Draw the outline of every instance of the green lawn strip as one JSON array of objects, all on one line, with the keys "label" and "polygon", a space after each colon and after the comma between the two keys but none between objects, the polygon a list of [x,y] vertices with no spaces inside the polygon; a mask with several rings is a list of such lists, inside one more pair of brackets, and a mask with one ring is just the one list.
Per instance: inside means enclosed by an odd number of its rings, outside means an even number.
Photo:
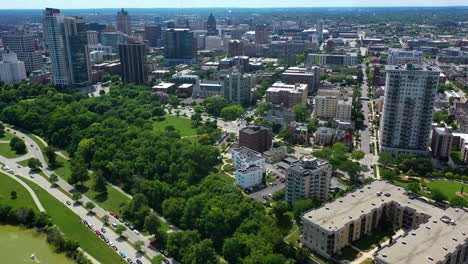
[{"label": "green lawn strip", "polygon": [[0,140],[5,141],[9,141],[14,137],[16,136],[11,133],[7,132],[5,132],[3,136],[0,136]]},{"label": "green lawn strip", "polygon": [[[39,212],[38,208],[37,208],[35,203],[29,192],[19,183],[13,179],[3,173],[0,173],[0,202],[12,206],[15,210],[15,208],[26,207],[34,209],[37,212]],[[11,195],[10,195],[13,190],[17,193],[16,199],[11,199]]]},{"label": "green lawn strip", "polygon": [[363,251],[367,251],[373,249],[386,240],[387,240],[395,233],[391,230],[383,230],[385,231],[378,232],[374,232],[370,234],[364,236],[358,240],[353,242],[352,244]]},{"label": "green lawn strip", "polygon": [[70,161],[65,159],[62,157],[58,155],[56,155],[56,159],[57,161],[60,165],[60,167],[56,168],[54,171],[57,175],[67,181],[68,180],[70,179],[71,174]]},{"label": "green lawn strip", "polygon": [[350,181],[341,177],[338,178],[338,182],[339,182],[344,185],[349,186],[355,186],[355,184],[354,184]]},{"label": "green lawn strip", "polygon": [[28,167],[28,161],[33,158],[28,158],[30,159],[23,160],[16,163],[24,167]]},{"label": "green lawn strip", "polygon": [[[429,189],[438,189],[447,196],[448,200],[449,200],[456,196],[456,192],[460,192],[463,185],[464,189],[464,193],[468,193],[468,184],[463,184],[455,181],[445,180],[432,180],[426,184]],[[468,201],[468,197],[466,196],[463,198]]]},{"label": "green lawn strip", "polygon": [[357,258],[359,251],[358,251],[353,248],[349,246],[346,247],[342,249],[341,250],[341,254],[339,254],[335,255],[335,258],[339,260],[349,260],[351,261]]},{"label": "green lawn strip", "polygon": [[23,154],[16,154],[16,152],[12,150],[9,144],[10,143],[0,143],[0,155],[4,156],[4,157],[9,159],[16,158],[20,157],[26,154],[27,152]]},{"label": "green lawn strip", "polygon": [[297,247],[297,241],[299,238],[301,234],[301,232],[299,228],[297,228],[297,229],[293,231],[293,233],[288,236],[285,240],[288,244],[292,244],[295,247]]},{"label": "green lawn strip", "polygon": [[[168,126],[172,126],[177,130],[179,131],[182,137],[195,135],[197,134],[196,129],[192,128],[190,119],[184,117],[180,117],[169,115],[165,115],[160,121],[158,120],[154,120],[153,125],[154,130],[159,131],[164,131],[164,129]],[[186,139],[190,140],[190,137]]]},{"label": "green lawn strip", "polygon": [[[57,185],[56,186],[55,188],[59,189],[62,193],[66,195],[71,199],[73,199],[73,198],[72,194],[71,194],[65,190],[61,187]],[[49,177],[42,171],[41,170],[38,174],[45,178],[45,179],[49,181]]]},{"label": "green lawn strip", "polygon": [[81,222],[81,218],[74,213],[70,212],[70,209],[55,198],[46,191],[34,183],[25,179],[21,179],[27,184],[33,189],[34,189],[39,199],[49,215],[51,216],[52,220],[68,238],[73,239],[79,242],[81,248],[103,264],[120,263],[121,257],[83,224]]}]

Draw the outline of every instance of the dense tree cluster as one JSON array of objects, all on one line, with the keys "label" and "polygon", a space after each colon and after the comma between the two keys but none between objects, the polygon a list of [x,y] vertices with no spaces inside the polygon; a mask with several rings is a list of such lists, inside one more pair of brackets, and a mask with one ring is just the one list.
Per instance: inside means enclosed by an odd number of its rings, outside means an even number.
[{"label": "dense tree cluster", "polygon": [[313,152],[312,155],[327,160],[330,164],[334,170],[340,170],[347,173],[352,181],[357,181],[361,171],[361,167],[359,163],[350,160],[351,157],[356,156],[352,154],[348,154],[347,147],[342,143],[337,143],[330,147],[326,147],[321,150]]},{"label": "dense tree cluster", "polygon": [[[158,225],[152,211],[158,212],[185,231],[166,234],[157,230],[155,237],[160,245],[166,248],[169,253],[185,263],[218,263],[217,255],[221,255],[232,263],[286,263],[288,258],[295,258],[295,254],[287,254],[281,251],[287,230],[282,230],[272,216],[266,213],[263,204],[245,197],[237,187],[221,175],[213,174],[215,165],[220,162],[218,148],[193,142],[181,138],[179,133],[172,128],[159,132],[153,130],[152,118],[158,116],[154,110],[162,106],[158,97],[150,93],[145,86],[123,85],[115,81],[110,84],[110,93],[90,99],[74,91],[40,85],[24,83],[17,85],[3,86],[0,95],[0,103],[3,107],[0,118],[7,122],[29,130],[45,138],[53,146],[67,149],[73,158],[71,162],[71,182],[81,183],[91,177],[104,179],[121,186],[134,195],[134,199],[122,208],[123,216],[133,222],[136,227],[146,227],[154,234]],[[216,123],[193,120],[194,126],[202,131],[216,130]],[[220,107],[216,101],[214,105],[204,104],[207,111],[220,111],[226,106]],[[73,200],[80,200],[79,194]]]}]

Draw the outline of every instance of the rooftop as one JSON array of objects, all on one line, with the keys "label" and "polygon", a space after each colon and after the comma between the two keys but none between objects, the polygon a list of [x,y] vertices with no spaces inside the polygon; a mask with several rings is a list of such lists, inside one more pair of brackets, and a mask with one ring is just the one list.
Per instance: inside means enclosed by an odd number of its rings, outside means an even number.
[{"label": "rooftop", "polygon": [[441,70],[437,67],[433,66],[425,66],[414,64],[406,64],[404,65],[388,65],[386,66],[386,70],[388,71],[392,70],[393,71],[416,71],[435,72],[440,73]]},{"label": "rooftop", "polygon": [[241,148],[236,148],[232,150],[232,153],[236,155],[241,159],[244,161],[249,162],[254,162],[259,160],[264,159],[262,155],[260,153],[245,147],[239,147]]},{"label": "rooftop", "polygon": [[158,84],[152,87],[154,89],[168,89],[175,85],[174,83],[168,83],[165,82]]},{"label": "rooftop", "polygon": [[436,263],[444,259],[447,254],[454,251],[457,246],[463,243],[467,239],[468,227],[468,215],[464,210],[455,208],[444,209],[436,206],[423,197],[411,198],[403,187],[393,185],[385,181],[374,181],[340,198],[328,203],[317,209],[306,212],[302,217],[303,221],[312,223],[331,232],[338,231],[362,216],[370,214],[373,210],[387,204],[395,203],[403,207],[413,208],[416,212],[430,216],[429,220],[411,231],[406,235],[397,239],[394,244],[384,247],[376,253],[376,257],[388,263]]}]

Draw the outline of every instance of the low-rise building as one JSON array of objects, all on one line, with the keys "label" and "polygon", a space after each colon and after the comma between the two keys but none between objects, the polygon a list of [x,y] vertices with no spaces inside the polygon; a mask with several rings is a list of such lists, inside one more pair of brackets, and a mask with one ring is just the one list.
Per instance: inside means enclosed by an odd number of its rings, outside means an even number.
[{"label": "low-rise building", "polygon": [[314,94],[319,87],[320,83],[320,68],[316,66],[311,66],[313,67],[305,68],[291,67],[289,68],[281,74],[281,81],[285,83],[290,84],[302,83],[308,85],[308,92]]},{"label": "low-rise building", "polygon": [[285,146],[281,146],[276,148],[271,148],[271,149],[264,152],[263,155],[265,158],[267,163],[272,164],[278,163],[279,162],[284,158],[286,157],[287,153],[287,147]]},{"label": "low-rise building", "polygon": [[453,112],[453,114],[455,118],[456,123],[461,131],[466,132],[468,132],[468,103],[456,103]]},{"label": "low-rise building", "polygon": [[298,161],[294,162],[286,171],[286,184],[285,191],[286,189],[285,197],[286,201],[290,204],[299,199],[317,199],[323,201],[327,201],[329,197],[330,186],[332,174],[332,166],[326,161],[318,158],[307,156]]},{"label": "low-rise building", "polygon": [[308,145],[310,143],[308,130],[306,124],[302,123],[294,122],[289,123],[287,127],[290,132],[291,130],[292,136],[292,140],[294,144]]},{"label": "low-rise building", "polygon": [[173,83],[168,83],[164,82],[159,84],[158,84],[152,87],[152,92],[159,92],[169,94],[170,89],[175,89],[175,84]]},{"label": "low-rise building", "polygon": [[306,65],[306,66],[321,65],[331,65],[350,66],[354,66],[358,64],[359,62],[358,63],[357,53],[348,53],[346,54],[309,54],[307,58]]},{"label": "low-rise building", "polygon": [[194,84],[186,83],[179,85],[177,89],[177,93],[180,94],[185,94],[189,96],[191,96],[193,92],[194,86]]},{"label": "low-rise building", "polygon": [[199,87],[195,91],[193,94],[193,97],[198,98],[220,97],[223,97],[223,82],[221,81],[201,80]]},{"label": "low-rise building", "polygon": [[236,184],[243,189],[260,184],[262,181],[263,176],[265,172],[265,160],[260,153],[245,147],[240,147],[232,150],[232,158],[236,171]]},{"label": "low-rise building", "polygon": [[468,227],[468,215],[464,210],[450,207],[446,209],[439,207],[423,198],[416,197],[410,194],[403,188],[384,181],[373,181],[340,198],[325,204],[319,208],[308,211],[302,215],[302,234],[300,241],[308,248],[318,254],[328,258],[332,257],[345,247],[368,234],[377,230],[385,224],[390,223],[394,230],[403,229],[407,234],[380,248],[374,255],[377,263],[387,264],[394,263],[416,264],[425,263],[466,263],[468,242],[465,232]]},{"label": "low-rise building", "polygon": [[314,142],[315,144],[324,146],[325,145],[329,145],[331,144],[335,133],[335,129],[326,127],[320,127],[315,131],[314,136]]},{"label": "low-rise building", "polygon": [[308,87],[307,84],[296,84],[292,85],[279,82],[275,82],[271,87],[267,89],[266,94],[266,102],[276,105],[282,105],[287,108],[291,108],[292,109],[295,105],[300,104],[306,104],[307,102]]}]

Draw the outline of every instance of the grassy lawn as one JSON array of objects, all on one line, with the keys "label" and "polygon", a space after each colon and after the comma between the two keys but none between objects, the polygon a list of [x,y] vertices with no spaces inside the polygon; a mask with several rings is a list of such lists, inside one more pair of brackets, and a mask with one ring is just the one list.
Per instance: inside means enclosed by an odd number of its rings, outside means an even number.
[{"label": "grassy lawn", "polygon": [[[112,211],[120,214],[121,212],[120,210],[121,206],[127,204],[130,200],[129,198],[120,192],[108,185],[107,187],[107,192],[103,193],[96,192],[93,188],[88,188],[86,192],[82,193],[91,199],[104,209],[108,211]],[[88,181],[87,183],[89,187],[92,185],[92,181]]]},{"label": "grassy lawn", "polygon": [[[11,206],[15,208],[25,207],[32,208],[38,212],[38,210],[31,196],[27,190],[19,183],[13,179],[6,175],[0,172],[0,202]],[[17,195],[17,199],[11,199],[10,195],[11,191],[16,191]]]},{"label": "grassy lawn", "polygon": [[288,244],[292,244],[295,247],[297,247],[297,241],[299,238],[301,234],[301,232],[299,228],[298,228],[290,235],[285,240]]},{"label": "grassy lawn", "polygon": [[61,164],[61,166],[54,170],[57,175],[65,180],[67,180],[70,178],[71,174],[70,162],[62,157],[58,155],[56,155],[56,158],[57,162]]},{"label": "grassy lawn", "polygon": [[20,157],[26,154],[19,154],[21,155],[16,154],[16,152],[11,150],[9,143],[0,143],[0,155],[1,155],[9,159]]},{"label": "grassy lawn", "polygon": [[[438,189],[448,197],[448,200],[456,196],[455,192],[460,192],[463,185],[464,189],[464,193],[468,193],[468,184],[463,184],[455,181],[445,180],[434,180],[427,183],[427,187],[431,189]],[[468,201],[468,197],[465,196],[464,198],[467,202]]]},{"label": "grassy lawn", "polygon": [[341,254],[339,254],[335,255],[335,258],[339,260],[348,260],[352,261],[352,260],[356,259],[359,253],[360,252],[356,250],[349,246],[345,247],[346,248],[341,249]]},{"label": "grassy lawn", "polygon": [[54,223],[63,231],[66,236],[79,242],[81,248],[90,254],[100,262],[103,264],[112,263],[120,263],[121,259],[115,251],[108,246],[84,225],[81,222],[81,218],[74,213],[70,212],[70,209],[36,184],[25,179],[21,179],[34,189],[36,193],[47,212],[51,217]]},{"label": "grassy lawn", "polygon": [[13,134],[6,132],[5,132],[3,136],[0,136],[0,140],[5,141],[10,141],[14,136]]},{"label": "grassy lawn", "polygon": [[31,159],[26,159],[18,162],[16,163],[24,167],[28,167],[28,161],[33,158],[29,158]]},{"label": "grassy lawn", "polygon": [[375,262],[371,259],[367,259],[362,262],[359,264],[372,264]]},{"label": "grassy lawn", "polygon": [[371,234],[365,235],[360,239],[351,243],[355,246],[363,251],[367,251],[374,248],[379,244],[390,238],[394,233],[392,230],[387,230],[379,232],[374,232]]},{"label": "grassy lawn", "polygon": [[[167,126],[172,125],[176,130],[180,131],[180,135],[183,137],[188,136],[197,135],[197,133],[195,129],[191,127],[191,120],[187,118],[174,116],[170,115],[165,115],[161,120],[161,121],[156,120],[153,122],[153,126],[154,130],[159,131],[163,131],[166,127]],[[191,137],[186,139],[191,140]]]}]

